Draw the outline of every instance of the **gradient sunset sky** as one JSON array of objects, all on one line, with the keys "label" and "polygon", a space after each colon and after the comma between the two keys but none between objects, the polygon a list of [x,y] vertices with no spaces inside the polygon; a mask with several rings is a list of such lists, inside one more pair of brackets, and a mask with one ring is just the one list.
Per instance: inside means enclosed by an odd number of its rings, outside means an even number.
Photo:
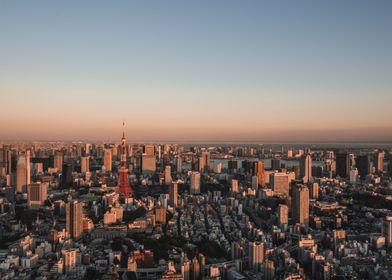
[{"label": "gradient sunset sky", "polygon": [[392,141],[392,1],[341,1],[235,1],[221,0],[171,1],[0,1],[0,140],[94,140],[117,139],[121,136],[122,121],[125,120],[128,139],[136,141],[340,141]]}]

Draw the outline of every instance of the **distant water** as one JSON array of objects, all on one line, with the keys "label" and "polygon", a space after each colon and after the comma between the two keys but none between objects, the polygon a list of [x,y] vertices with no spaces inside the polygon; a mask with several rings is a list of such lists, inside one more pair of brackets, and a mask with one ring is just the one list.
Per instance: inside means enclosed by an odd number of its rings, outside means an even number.
[{"label": "distant water", "polygon": [[250,143],[237,143],[196,143],[192,144],[188,143],[183,145],[188,148],[193,146],[206,147],[262,147],[266,149],[271,149],[274,151],[278,151],[282,150],[286,151],[290,148],[297,149],[305,148],[318,149],[392,149],[392,142],[337,142],[303,143],[270,143],[266,142]]},{"label": "distant water", "polygon": [[[283,165],[287,168],[291,168],[294,166],[299,165],[299,160],[297,159],[294,159],[290,160],[280,160],[281,165]],[[222,168],[228,168],[228,165],[229,159],[211,159],[212,162],[214,166],[217,164],[221,163],[222,164]],[[271,167],[271,159],[262,159],[260,160],[264,162],[264,165],[266,169],[270,169]],[[324,166],[325,163],[321,161],[312,161],[312,166]],[[254,158],[241,158],[237,160],[240,161],[246,160],[252,161],[256,161],[260,159]],[[241,167],[241,164],[239,164],[239,167]]]}]

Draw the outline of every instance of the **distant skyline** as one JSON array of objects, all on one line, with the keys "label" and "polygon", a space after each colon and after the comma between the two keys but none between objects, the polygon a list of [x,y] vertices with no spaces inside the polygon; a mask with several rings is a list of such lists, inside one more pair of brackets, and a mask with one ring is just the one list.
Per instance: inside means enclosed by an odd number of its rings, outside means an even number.
[{"label": "distant skyline", "polygon": [[392,30],[392,1],[215,1],[82,1],[0,1],[0,140],[115,140],[121,138],[122,120],[126,122],[127,139],[131,141],[224,142],[378,141],[392,141]]}]

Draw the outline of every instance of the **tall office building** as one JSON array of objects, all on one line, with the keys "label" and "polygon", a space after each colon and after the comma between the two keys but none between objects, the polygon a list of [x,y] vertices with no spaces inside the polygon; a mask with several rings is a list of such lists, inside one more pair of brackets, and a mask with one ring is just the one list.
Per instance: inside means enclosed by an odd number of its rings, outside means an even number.
[{"label": "tall office building", "polygon": [[190,194],[200,194],[200,173],[198,172],[193,171],[190,175]]},{"label": "tall office building", "polygon": [[195,280],[200,280],[201,275],[200,272],[201,274],[200,268],[200,264],[198,260],[195,255],[192,261],[192,279]]},{"label": "tall office building", "polygon": [[12,152],[9,147],[10,146],[4,145],[2,149],[0,149],[0,176],[5,176],[12,173],[11,169],[11,165],[12,159],[11,160],[12,154]]},{"label": "tall office building", "polygon": [[292,219],[294,224],[298,223],[307,227],[308,227],[309,223],[309,190],[306,186],[300,185],[295,185],[294,187],[293,185],[292,196]]},{"label": "tall office building", "polygon": [[178,186],[177,182],[174,182],[170,185],[169,190],[169,202],[170,206],[175,207],[177,207],[178,203]]},{"label": "tall office building", "polygon": [[171,165],[166,165],[165,168],[165,183],[166,185],[170,185],[172,181],[171,170]]},{"label": "tall office building", "polygon": [[90,171],[89,166],[89,157],[81,157],[81,171],[82,173],[86,173]]},{"label": "tall office building", "polygon": [[156,159],[154,155],[150,155],[145,153],[141,155],[141,170],[143,174],[151,174],[155,172],[156,170]]},{"label": "tall office building", "polygon": [[371,170],[371,163],[369,155],[358,155],[355,161],[356,167],[358,170],[358,174],[360,175],[361,179],[362,180],[363,180],[369,175]]},{"label": "tall office building", "polygon": [[264,280],[273,280],[275,277],[275,271],[274,262],[271,260],[266,260],[264,266]]},{"label": "tall office building", "polygon": [[66,274],[71,273],[76,271],[77,263],[77,253],[78,253],[77,249],[74,248],[70,249],[62,250],[62,254],[64,259],[64,269]]},{"label": "tall office building", "polygon": [[155,220],[157,223],[166,224],[166,208],[162,207],[158,207],[160,208],[155,208]]},{"label": "tall office building", "polygon": [[87,143],[85,145],[85,153],[86,157],[88,155],[90,155],[91,151],[91,144]]},{"label": "tall office building", "polygon": [[30,165],[29,160],[27,153],[25,155],[21,155],[18,157],[16,169],[16,191],[20,193],[28,191],[27,190],[27,186],[30,182],[30,174],[28,166]]},{"label": "tall office building", "polygon": [[177,157],[176,160],[176,171],[177,173],[181,173],[182,171],[182,161],[181,157]]},{"label": "tall office building", "polygon": [[189,260],[186,258],[183,262],[182,266],[181,267],[181,271],[183,278],[183,280],[190,280],[190,264],[191,264]]},{"label": "tall office building", "polygon": [[279,170],[280,168],[281,163],[279,158],[275,158],[271,159],[271,169],[274,170]]},{"label": "tall office building", "polygon": [[382,173],[384,170],[384,159],[385,155],[384,151],[377,151],[374,156],[374,166],[377,173]]},{"label": "tall office building", "polygon": [[310,185],[310,198],[314,199],[318,199],[319,195],[319,184],[315,182]]},{"label": "tall office building", "polygon": [[265,182],[264,175],[264,162],[262,161],[252,162],[252,174],[253,176],[257,176],[258,180],[258,185],[263,186],[264,186]]},{"label": "tall office building", "polygon": [[353,184],[357,183],[358,179],[358,169],[353,167],[352,167],[349,174],[349,179],[350,183],[354,183]]},{"label": "tall office building", "polygon": [[238,185],[238,180],[234,179],[232,179],[231,182],[231,191],[234,193],[238,193],[239,190]]},{"label": "tall office building", "polygon": [[[228,163],[228,170],[229,174],[231,174],[235,173],[238,169],[238,161],[236,160],[229,160]],[[245,170],[246,173],[247,169],[245,169],[243,165],[244,165],[244,162],[242,162],[242,166]],[[249,167],[249,171],[250,173],[250,169]]]},{"label": "tall office building", "polygon": [[155,154],[154,149],[155,151],[154,145],[144,145],[143,149],[143,153],[149,156],[154,156]]},{"label": "tall office building", "polygon": [[199,171],[202,172],[207,172],[211,170],[211,157],[210,152],[206,151],[203,151],[199,159]]},{"label": "tall office building", "polygon": [[275,195],[284,196],[288,196],[289,194],[289,177],[287,173],[279,172],[275,172],[270,174],[270,184],[273,190]]},{"label": "tall office building", "polygon": [[63,162],[62,173],[62,186],[65,187],[72,187],[73,185],[73,176],[74,166],[72,162],[65,162],[64,164]]},{"label": "tall office building", "polygon": [[47,191],[48,187],[47,183],[36,182],[38,183],[33,183],[28,185],[27,189],[28,195],[28,206],[30,207],[39,206],[43,205],[44,202],[47,198]]},{"label": "tall office building", "polygon": [[350,155],[347,153],[337,153],[336,156],[336,175],[340,177],[345,178],[349,176],[351,165]]},{"label": "tall office building", "polygon": [[243,248],[240,242],[236,241],[235,241],[231,243],[231,260],[235,260],[240,259],[243,257]]},{"label": "tall office building", "polygon": [[111,172],[112,170],[112,150],[110,149],[105,149],[104,154],[104,163],[105,171],[107,172]]},{"label": "tall office building", "polygon": [[392,247],[392,216],[387,216],[385,219],[384,224],[384,228],[383,228],[386,244],[388,248]]},{"label": "tall office building", "polygon": [[392,153],[390,153],[389,156],[388,166],[389,168],[389,176],[392,176]]},{"label": "tall office building", "polygon": [[264,244],[260,242],[249,242],[249,246],[248,251],[249,255],[248,257],[249,265],[249,269],[253,269],[255,271],[259,271],[260,267],[260,266],[264,261]]},{"label": "tall office building", "polygon": [[312,176],[312,158],[310,153],[306,153],[308,154],[303,155],[300,160],[300,176],[304,183],[308,183],[310,180]]},{"label": "tall office building", "polygon": [[278,223],[280,227],[286,227],[288,224],[288,206],[284,204],[279,204],[278,209]]},{"label": "tall office building", "polygon": [[56,168],[58,172],[62,172],[63,164],[63,153],[62,151],[56,150],[54,154],[54,162],[53,167]]},{"label": "tall office building", "polygon": [[75,200],[71,201],[66,204],[66,229],[71,238],[76,239],[78,239],[81,235],[83,231],[83,203]]}]

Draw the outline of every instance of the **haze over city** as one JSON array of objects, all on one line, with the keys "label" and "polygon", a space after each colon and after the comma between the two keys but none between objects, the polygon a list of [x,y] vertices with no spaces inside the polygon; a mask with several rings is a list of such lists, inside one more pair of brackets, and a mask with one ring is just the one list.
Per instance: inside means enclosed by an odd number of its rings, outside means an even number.
[{"label": "haze over city", "polygon": [[0,140],[116,140],[124,119],[129,141],[229,142],[234,141],[391,141],[392,67],[392,22],[390,1],[287,1],[283,3],[268,1],[197,1],[190,3],[182,1],[118,1],[114,4],[108,1],[27,1],[22,4],[18,1],[2,1],[0,5],[0,102]]},{"label": "haze over city", "polygon": [[198,0],[194,1],[166,0],[0,1],[0,280],[15,280],[341,280],[345,279],[392,280],[392,1],[337,0],[311,1]]}]

